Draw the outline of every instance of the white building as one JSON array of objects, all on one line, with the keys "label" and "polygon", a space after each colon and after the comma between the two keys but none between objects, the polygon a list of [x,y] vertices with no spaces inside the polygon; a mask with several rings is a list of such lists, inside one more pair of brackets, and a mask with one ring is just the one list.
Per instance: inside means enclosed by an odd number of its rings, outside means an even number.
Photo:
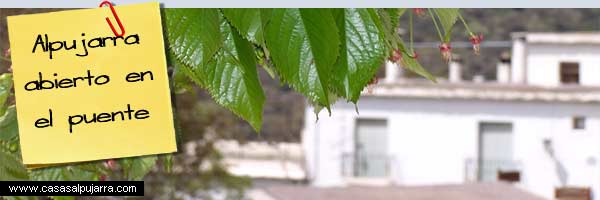
[{"label": "white building", "polygon": [[424,185],[457,184],[478,181],[496,181],[501,173],[516,178],[515,186],[545,198],[554,198],[556,187],[576,187],[589,188],[596,200],[600,198],[600,33],[514,33],[513,37],[512,60],[499,61],[497,81],[476,83],[466,80],[460,80],[460,63],[454,62],[450,63],[449,81],[434,84],[426,81],[409,80],[396,76],[398,67],[393,64],[387,63],[387,76],[384,82],[377,85],[371,94],[365,94],[358,103],[360,114],[356,113],[354,105],[341,101],[334,105],[331,116],[326,112],[321,112],[318,122],[311,107],[306,110],[306,127],[303,134],[303,143],[309,180],[312,185],[321,187],[360,184],[405,185]]}]

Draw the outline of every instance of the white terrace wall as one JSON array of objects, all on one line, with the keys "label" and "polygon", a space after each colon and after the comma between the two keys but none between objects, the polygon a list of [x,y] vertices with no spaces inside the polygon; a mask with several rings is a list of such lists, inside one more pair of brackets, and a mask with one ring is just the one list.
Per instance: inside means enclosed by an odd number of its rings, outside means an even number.
[{"label": "white terrace wall", "polygon": [[[314,186],[343,186],[348,184],[348,178],[342,175],[342,155],[353,152],[355,121],[359,118],[387,119],[389,135],[388,153],[391,158],[389,181],[394,184],[403,185],[422,185],[460,183],[467,181],[467,160],[478,158],[478,135],[480,122],[504,122],[513,123],[513,158],[520,163],[522,177],[519,185],[529,191],[547,198],[552,198],[554,187],[561,185],[554,164],[544,147],[544,139],[553,140],[557,158],[564,164],[568,175],[567,185],[592,187],[599,200],[600,191],[600,106],[595,104],[576,104],[532,102],[510,102],[463,100],[446,100],[368,97],[363,97],[358,106],[361,115],[356,114],[354,105],[343,102],[334,105],[331,116],[324,110],[319,115],[318,122],[310,106],[306,111],[306,128],[303,134],[303,144],[307,161],[308,176]],[[572,116],[586,116],[586,130],[572,130]]]},{"label": "white terrace wall", "polygon": [[528,82],[533,85],[556,86],[560,84],[559,66],[561,62],[577,62],[580,66],[580,84],[590,86],[600,86],[600,58],[600,45],[571,45],[549,44],[528,44],[527,69]]},{"label": "white terrace wall", "polygon": [[[560,62],[575,62],[579,63],[580,69],[580,85],[593,86],[600,86],[600,52],[600,45],[574,44],[551,44],[531,43],[523,44],[517,41],[516,44],[525,45],[524,50],[518,45],[513,47],[514,54],[513,55],[513,83],[526,83],[531,85],[548,86],[556,86],[560,85]],[[517,51],[521,51],[522,49],[526,56],[521,56],[515,55]],[[523,75],[526,80],[519,80]],[[520,59],[526,59],[522,62]]]}]

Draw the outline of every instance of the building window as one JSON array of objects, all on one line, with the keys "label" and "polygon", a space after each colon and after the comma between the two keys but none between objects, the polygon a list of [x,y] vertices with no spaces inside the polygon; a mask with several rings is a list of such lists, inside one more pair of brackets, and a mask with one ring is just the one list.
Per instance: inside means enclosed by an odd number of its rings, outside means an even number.
[{"label": "building window", "polygon": [[356,124],[354,143],[354,154],[347,158],[352,159],[352,162],[343,162],[347,164],[352,164],[352,166],[345,166],[344,169],[352,168],[352,176],[357,177],[369,178],[386,177],[389,175],[390,163],[390,159],[388,155],[388,124],[386,119],[357,119]]},{"label": "building window", "polygon": [[572,121],[572,125],[573,129],[575,129],[580,130],[585,129],[585,117],[579,116],[575,116],[577,117],[573,117]]},{"label": "building window", "polygon": [[566,84],[579,84],[579,63],[575,62],[564,62],[560,63],[560,79],[561,83]]}]

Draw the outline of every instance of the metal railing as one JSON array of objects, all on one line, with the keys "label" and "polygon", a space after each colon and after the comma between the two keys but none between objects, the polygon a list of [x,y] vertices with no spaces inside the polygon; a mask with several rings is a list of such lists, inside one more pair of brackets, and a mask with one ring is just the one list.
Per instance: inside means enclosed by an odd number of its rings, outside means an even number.
[{"label": "metal railing", "polygon": [[465,180],[470,182],[481,181],[497,181],[499,173],[504,172],[518,172],[522,171],[522,162],[515,160],[491,159],[482,160],[470,158],[465,161]]},{"label": "metal railing", "polygon": [[391,156],[384,154],[376,154],[354,153],[346,153],[342,155],[342,175],[346,177],[363,177],[367,178],[388,177],[390,174],[390,170],[393,159]]}]

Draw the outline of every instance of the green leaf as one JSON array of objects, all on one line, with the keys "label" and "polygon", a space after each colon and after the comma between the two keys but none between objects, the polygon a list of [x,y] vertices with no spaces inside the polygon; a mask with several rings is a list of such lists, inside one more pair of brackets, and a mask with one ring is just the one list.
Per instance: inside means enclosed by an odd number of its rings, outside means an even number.
[{"label": "green leaf", "polygon": [[29,180],[28,174],[26,169],[23,165],[15,156],[1,150],[0,151],[0,180],[7,181],[20,181]]},{"label": "green leaf", "polygon": [[397,49],[402,53],[402,57],[401,62],[402,66],[409,70],[418,74],[436,83],[436,78],[420,65],[420,63],[416,59],[412,57],[412,52],[408,52],[402,39],[398,36],[397,32],[397,27],[393,26],[391,15],[395,14],[390,14],[388,9],[379,9],[377,13],[380,19],[381,23],[377,23],[379,28],[384,34],[386,39],[387,47],[391,49]]},{"label": "green leaf", "polygon": [[396,10],[390,9],[377,9],[377,14],[380,20],[375,21],[380,32],[384,33],[386,44],[388,56],[390,55],[391,50],[399,48],[399,43],[401,43],[401,39],[397,31],[399,23],[395,18],[398,14]]},{"label": "green leaf", "polygon": [[36,169],[31,170],[30,177],[31,175],[31,180],[36,181],[66,181],[63,175],[62,174],[62,168],[64,167],[50,167],[46,168]]},{"label": "green leaf", "polygon": [[[258,58],[262,58],[264,54],[262,51],[264,47],[265,47],[264,40],[264,29],[271,15],[272,9],[268,8],[255,9],[255,8],[233,8],[229,9],[222,9],[223,14],[231,25],[239,32],[241,36],[259,46],[263,48],[256,48]],[[264,70],[273,78],[275,78],[275,71],[270,64],[270,63],[262,61],[258,63],[261,64]]]},{"label": "green leaf", "polygon": [[[182,73],[182,68],[175,67],[173,68],[172,83],[172,90],[173,90],[175,94],[180,94],[185,92],[193,88],[193,83],[189,78],[183,71]],[[169,63],[174,63],[171,61],[169,61]]]},{"label": "green leaf", "polygon": [[332,76],[333,79],[332,84],[338,95],[346,98],[355,103],[357,102],[361,92],[382,65],[387,53],[384,38],[384,33],[379,31],[376,21],[379,20],[374,9],[338,9],[335,14],[336,22],[341,42],[340,55]]},{"label": "green leaf", "polygon": [[90,181],[97,180],[99,174],[95,171],[91,171],[83,168],[77,165],[73,165],[75,166],[69,166],[63,167],[63,176],[64,176],[66,180],[73,181]]},{"label": "green leaf", "polygon": [[215,58],[204,66],[179,66],[182,67],[188,67],[188,69],[183,70],[198,84],[206,88],[216,102],[229,109],[239,116],[245,119],[258,133],[262,124],[262,111],[265,99],[264,94],[258,76],[256,60],[252,46],[248,41],[243,39],[238,33],[225,23],[223,23],[222,30],[225,39],[223,48],[215,55]]},{"label": "green leaf", "polygon": [[398,49],[402,52],[402,57],[400,61],[401,66],[421,76],[434,82],[437,82],[436,77],[434,76],[428,71],[424,68],[422,66],[416,58],[412,57],[413,55],[414,57],[413,52],[408,52],[408,50],[405,46],[404,42],[400,39],[397,44],[398,45]]},{"label": "green leaf", "polygon": [[332,9],[274,9],[271,14],[271,18],[265,30],[265,38],[272,60],[282,79],[297,91],[306,96],[309,100],[317,103],[329,109],[331,103],[329,99],[329,86],[333,68],[339,54],[339,47],[340,43],[337,28],[332,13]]},{"label": "green leaf", "polygon": [[18,129],[16,113],[16,109],[14,105],[7,108],[6,111],[3,116],[0,116],[0,140],[8,141],[13,139],[17,137],[18,133]]},{"label": "green leaf", "polygon": [[89,169],[88,164],[72,164],[74,165],[60,166],[51,167],[36,169],[32,169],[30,175],[32,180],[37,181],[92,181],[96,180],[100,170],[98,169]]},{"label": "green leaf", "polygon": [[222,22],[220,33],[224,39],[222,46],[209,62],[202,64],[189,61],[184,57],[177,56],[178,52],[173,50],[173,52],[181,63],[175,63],[174,66],[186,74],[199,85],[207,89],[215,101],[220,104],[229,109],[239,116],[245,119],[256,131],[260,131],[262,123],[262,111],[265,99],[263,91],[259,81],[255,54],[251,43],[241,37],[237,30],[232,28],[223,20],[218,20]]},{"label": "green leaf", "polygon": [[264,105],[265,97],[258,76],[256,58],[252,46],[248,41],[243,39],[234,29],[224,24],[222,31],[226,34],[225,38],[224,46],[213,61],[208,63],[202,70],[208,81],[206,86],[216,102],[228,108],[249,122],[258,133],[262,125],[262,110]]},{"label": "green leaf", "polygon": [[12,78],[12,74],[8,73],[3,73],[5,74],[0,75],[0,87],[8,88],[12,87],[12,82],[13,82]]},{"label": "green leaf", "polygon": [[261,9],[253,8],[229,8],[227,9],[222,9],[223,14],[232,26],[237,30],[238,30],[241,36],[254,43],[260,45],[262,45],[264,41],[263,30],[263,17]]},{"label": "green leaf", "polygon": [[133,180],[138,181],[142,180],[145,176],[145,175],[149,173],[155,165],[157,160],[157,156],[156,155],[152,155],[150,156],[146,156],[130,158],[126,158],[127,162],[129,162],[127,167],[125,168],[127,175],[128,180]]},{"label": "green leaf", "polygon": [[166,31],[170,49],[174,52],[177,58],[186,65],[195,66],[203,65],[207,63],[211,60],[213,56],[223,44],[222,37],[220,31],[221,18],[217,9],[165,9],[166,21]]},{"label": "green leaf", "polygon": [[6,102],[10,94],[11,89],[12,85],[12,75],[10,74],[6,73],[1,75],[0,76],[0,116],[4,115],[4,111],[5,112],[7,107]]},{"label": "green leaf", "polygon": [[459,13],[459,9],[457,8],[435,8],[437,9],[433,9],[439,20],[442,27],[443,27],[444,31],[444,42],[449,42],[453,25],[454,25],[458,18]]},{"label": "green leaf", "polygon": [[421,66],[421,64],[414,58],[410,57],[410,55],[404,53],[402,58],[401,61],[401,65],[405,68],[417,74],[430,80],[434,82],[437,82],[435,76],[434,76]]},{"label": "green leaf", "polygon": [[264,35],[264,29],[269,21],[270,21],[271,16],[274,9],[270,8],[262,8],[260,9],[261,15],[261,19],[263,30],[263,37]]},{"label": "green leaf", "polygon": [[400,17],[408,10],[405,8],[384,8],[383,10],[389,15],[391,20],[390,20],[392,27],[397,28],[399,27]]},{"label": "green leaf", "polygon": [[164,154],[159,156],[161,159],[163,166],[164,170],[168,173],[170,173],[172,172],[173,160],[173,154]]}]

